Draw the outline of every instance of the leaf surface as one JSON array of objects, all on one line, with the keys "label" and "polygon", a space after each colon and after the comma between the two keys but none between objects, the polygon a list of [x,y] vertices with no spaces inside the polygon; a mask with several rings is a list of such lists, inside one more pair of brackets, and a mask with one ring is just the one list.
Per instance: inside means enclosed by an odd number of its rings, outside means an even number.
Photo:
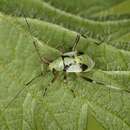
[{"label": "leaf surface", "polygon": [[[130,22],[129,17],[117,19],[115,15],[115,19],[106,16],[104,20],[100,19],[100,14],[103,18],[102,12],[105,10],[108,11],[114,8],[120,7],[125,8],[125,3],[120,0],[106,2],[102,1],[100,5],[96,4],[101,2],[96,0],[90,1],[86,5],[86,1],[82,0],[80,6],[79,4],[80,0],[72,1],[65,1],[61,2],[56,0],[53,1],[49,0],[44,1],[40,0],[27,0],[13,1],[1,0],[0,3],[0,78],[0,129],[5,130],[15,130],[13,129],[23,130],[89,130],[93,129],[98,130],[108,129],[113,130],[130,130],[130,63],[129,28]],[[39,44],[39,49],[41,56],[50,60],[54,60],[60,56],[62,49],[65,52],[69,51],[73,46],[77,33],[83,33],[88,38],[81,37],[78,45],[77,50],[85,53],[85,55],[89,55],[95,62],[95,67],[89,73],[81,73],[80,75],[72,74],[68,74],[67,83],[63,81],[64,75],[61,71],[57,80],[52,85],[53,74],[49,70],[47,64],[41,64],[39,58],[33,45],[34,38]],[[42,66],[44,75],[36,79],[23,90],[25,84],[36,76],[41,73],[41,67]],[[81,76],[85,76],[94,80],[94,82],[87,81],[81,78]],[[31,30],[28,29],[24,16],[25,14]],[[129,10],[127,10],[120,13],[120,14],[124,14]],[[94,126],[89,124],[95,124],[96,128]],[[93,17],[89,16],[93,13]],[[13,98],[15,100],[10,103]],[[75,8],[79,8],[76,11]],[[96,43],[102,43],[99,45]],[[47,87],[47,92],[45,93]],[[15,99],[14,98],[17,95]]]}]

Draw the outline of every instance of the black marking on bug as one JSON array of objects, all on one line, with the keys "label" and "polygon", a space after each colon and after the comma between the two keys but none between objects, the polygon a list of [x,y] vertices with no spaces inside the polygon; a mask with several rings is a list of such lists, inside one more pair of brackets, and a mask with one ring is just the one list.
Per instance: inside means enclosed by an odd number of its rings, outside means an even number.
[{"label": "black marking on bug", "polygon": [[79,55],[83,55],[85,53],[81,52],[79,52],[77,53],[78,57]]},{"label": "black marking on bug", "polygon": [[82,70],[83,71],[84,71],[89,67],[85,64],[80,64],[80,66]]},{"label": "black marking on bug", "polygon": [[66,71],[71,65],[72,64],[66,65],[65,64],[64,58],[66,57],[70,57],[68,56],[62,56],[63,65],[64,65],[63,71],[65,71],[66,73]]},{"label": "black marking on bug", "polygon": [[84,76],[81,76],[83,79],[92,83],[94,81],[92,79]]},{"label": "black marking on bug", "polygon": [[64,56],[60,56],[62,57],[63,64],[65,69],[65,65]]},{"label": "black marking on bug", "polygon": [[81,77],[81,78],[92,83],[95,82],[97,84],[102,85],[106,85],[104,83],[100,82],[98,82],[88,77],[82,76]]},{"label": "black marking on bug", "polygon": [[[73,64],[70,63],[69,65],[65,65],[65,60],[63,60],[67,57],[71,57],[70,56],[66,56],[62,55],[61,57],[62,57],[63,64],[64,66],[63,71],[65,71],[66,72],[68,68]],[[72,57],[73,57],[73,56],[72,55]],[[76,63],[76,62],[75,61],[75,63]]]},{"label": "black marking on bug", "polygon": [[73,64],[68,64],[70,65],[65,65],[65,66],[63,70],[63,71],[67,71],[67,69]]},{"label": "black marking on bug", "polygon": [[62,55],[62,58],[71,57],[67,55],[66,55]]}]

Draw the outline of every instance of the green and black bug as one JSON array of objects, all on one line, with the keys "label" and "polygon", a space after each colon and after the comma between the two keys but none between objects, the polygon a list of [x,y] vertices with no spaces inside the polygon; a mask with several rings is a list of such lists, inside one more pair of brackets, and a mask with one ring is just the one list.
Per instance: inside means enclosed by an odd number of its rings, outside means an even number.
[{"label": "green and black bug", "polygon": [[56,59],[50,62],[50,61],[45,58],[41,57],[37,47],[37,44],[35,40],[33,43],[34,45],[37,53],[39,56],[41,60],[41,62],[47,64],[49,69],[54,75],[54,77],[51,82],[53,83],[56,79],[57,77],[57,73],[63,71],[65,75],[64,78],[65,80],[66,78],[67,73],[78,73],[87,72],[91,70],[94,66],[95,64],[93,60],[87,55],[82,52],[80,52],[76,51],[76,48],[78,43],[80,39],[80,35],[78,34],[77,33],[76,39],[72,48],[72,51],[66,52],[65,53],[61,53],[61,55]]},{"label": "green and black bug", "polygon": [[[83,52],[78,52],[77,49],[76,49],[79,42],[81,36],[85,38],[86,38],[86,36],[79,34],[77,34],[75,41],[71,49],[71,51],[68,51],[64,53],[61,52],[61,54],[58,58],[51,61],[45,58],[41,57],[41,56],[37,47],[37,44],[35,39],[33,39],[33,43],[36,51],[40,58],[41,62],[47,64],[49,69],[53,74],[54,76],[51,82],[52,83],[56,80],[58,76],[58,72],[64,72],[64,80],[66,80],[67,76],[67,74],[72,73],[78,74],[91,71],[94,68],[95,64],[95,63],[92,58]],[[89,82],[101,85],[105,85],[106,86],[103,82],[99,82],[94,80],[91,78],[80,75],[81,78]],[[25,85],[27,86],[34,80],[38,77],[43,75],[43,73],[41,73],[41,74],[35,77],[30,81]],[[26,23],[28,27],[28,29],[31,35],[31,30],[28,22],[25,16],[24,16]],[[96,45],[98,46],[103,43],[101,42],[95,42]],[[129,90],[123,90],[125,91],[129,93]],[[47,91],[47,88],[46,89]]]},{"label": "green and black bug", "polygon": [[[94,60],[89,56],[88,55],[83,53],[84,52],[78,52],[77,49],[76,49],[80,39],[80,37],[82,37],[86,38],[84,35],[78,34],[77,35],[74,43],[72,47],[71,51],[68,51],[64,53],[61,53],[58,58],[51,61],[48,59],[41,57],[37,44],[38,44],[37,40],[33,38],[31,31],[30,26],[24,14],[23,14],[25,21],[29,31],[32,38],[33,44],[38,55],[42,63],[47,65],[49,70],[53,73],[54,76],[50,82],[52,83],[56,80],[58,76],[58,72],[64,72],[64,80],[68,79],[67,78],[67,74],[72,73],[78,74],[91,71],[94,68],[95,64]],[[19,90],[16,94],[9,102],[4,108],[3,111],[4,112],[13,101],[22,93],[24,89],[28,87],[33,81],[41,76],[43,76],[43,72],[41,72],[41,73],[26,83],[24,87]],[[94,83],[101,85],[105,85],[104,83],[95,81],[92,78],[81,76],[80,77],[89,82]],[[45,90],[44,97],[47,90],[47,89],[46,87]],[[100,45],[100,43],[96,43],[94,44]],[[129,91],[125,90],[125,91],[129,93]],[[71,90],[72,92],[74,91],[72,90]]]},{"label": "green and black bug", "polygon": [[53,70],[60,71],[65,71],[67,73],[78,73],[90,71],[94,66],[95,64],[93,60],[88,56],[86,54],[84,55],[83,53],[79,52],[76,51],[76,47],[79,41],[80,37],[80,35],[78,34],[75,41],[74,46],[73,45],[72,51],[64,53],[58,58],[51,63],[49,65],[49,69],[51,70],[55,69]]},{"label": "green and black bug", "polygon": [[[48,59],[41,57],[37,44],[38,44],[37,40],[34,38],[33,38],[30,26],[24,14],[23,12],[23,14],[24,18],[32,39],[34,47],[42,63],[43,64],[47,64],[49,69],[53,74],[54,76],[50,82],[52,83],[56,80],[58,76],[58,72],[64,72],[64,80],[68,79],[67,78],[67,74],[72,73],[77,73],[75,74],[91,71],[95,64],[95,63],[88,55],[83,53],[84,52],[78,52],[76,49],[77,46],[79,42],[81,35],[79,34],[77,34],[75,41],[72,47],[71,51],[70,51],[63,53],[61,51],[61,54],[58,58],[51,61]],[[41,73],[26,83],[24,87],[19,90],[13,98],[6,106],[3,111],[5,111],[12,102],[16,99],[18,95],[20,95],[24,89],[28,87],[35,79],[39,78],[39,77],[44,75],[42,71]],[[80,77],[90,82],[94,82],[98,84],[103,84],[101,83],[95,82],[94,80],[87,77],[82,77],[84,76]],[[47,90],[47,88],[45,88],[45,93]],[[71,90],[72,92],[74,91],[72,90]]]}]

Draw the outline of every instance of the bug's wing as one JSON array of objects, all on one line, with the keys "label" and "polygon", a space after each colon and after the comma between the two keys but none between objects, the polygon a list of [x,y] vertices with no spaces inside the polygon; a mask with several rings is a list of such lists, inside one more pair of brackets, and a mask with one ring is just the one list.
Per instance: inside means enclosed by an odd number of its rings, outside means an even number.
[{"label": "bug's wing", "polygon": [[82,69],[79,64],[76,64],[69,66],[66,71],[69,72],[74,72],[79,73],[77,72],[82,72]]},{"label": "bug's wing", "polygon": [[80,60],[82,57],[82,64],[84,64],[88,66],[88,68],[83,72],[87,72],[92,70],[95,65],[95,63],[92,58],[91,58],[87,55],[82,55],[84,56],[79,56]]}]

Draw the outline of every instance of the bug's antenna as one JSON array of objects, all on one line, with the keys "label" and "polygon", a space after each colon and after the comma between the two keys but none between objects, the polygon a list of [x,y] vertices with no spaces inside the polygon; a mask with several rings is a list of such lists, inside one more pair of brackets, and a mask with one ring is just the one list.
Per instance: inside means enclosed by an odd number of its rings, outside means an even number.
[{"label": "bug's antenna", "polygon": [[72,50],[72,51],[76,51],[75,50],[80,39],[80,35],[78,33],[75,40]]},{"label": "bug's antenna", "polygon": [[23,16],[25,20],[27,26],[30,34],[33,40],[34,42],[35,40],[32,35],[31,29],[26,17],[23,11],[22,12]]},{"label": "bug's antenna", "polygon": [[9,102],[4,108],[2,111],[3,112],[7,111],[6,110],[10,105],[11,104],[12,104],[17,97],[22,93],[24,89],[30,87],[29,84],[31,83],[36,79],[42,76],[42,73],[38,75],[25,84],[25,86],[19,90],[16,94]]},{"label": "bug's antenna", "polygon": [[23,11],[22,12],[22,13],[26,23],[28,29],[33,42],[33,44],[38,55],[40,59],[40,61],[46,64],[49,64],[49,62],[45,59],[42,58],[36,44],[36,41],[32,35],[32,32],[30,26],[26,17]]}]

